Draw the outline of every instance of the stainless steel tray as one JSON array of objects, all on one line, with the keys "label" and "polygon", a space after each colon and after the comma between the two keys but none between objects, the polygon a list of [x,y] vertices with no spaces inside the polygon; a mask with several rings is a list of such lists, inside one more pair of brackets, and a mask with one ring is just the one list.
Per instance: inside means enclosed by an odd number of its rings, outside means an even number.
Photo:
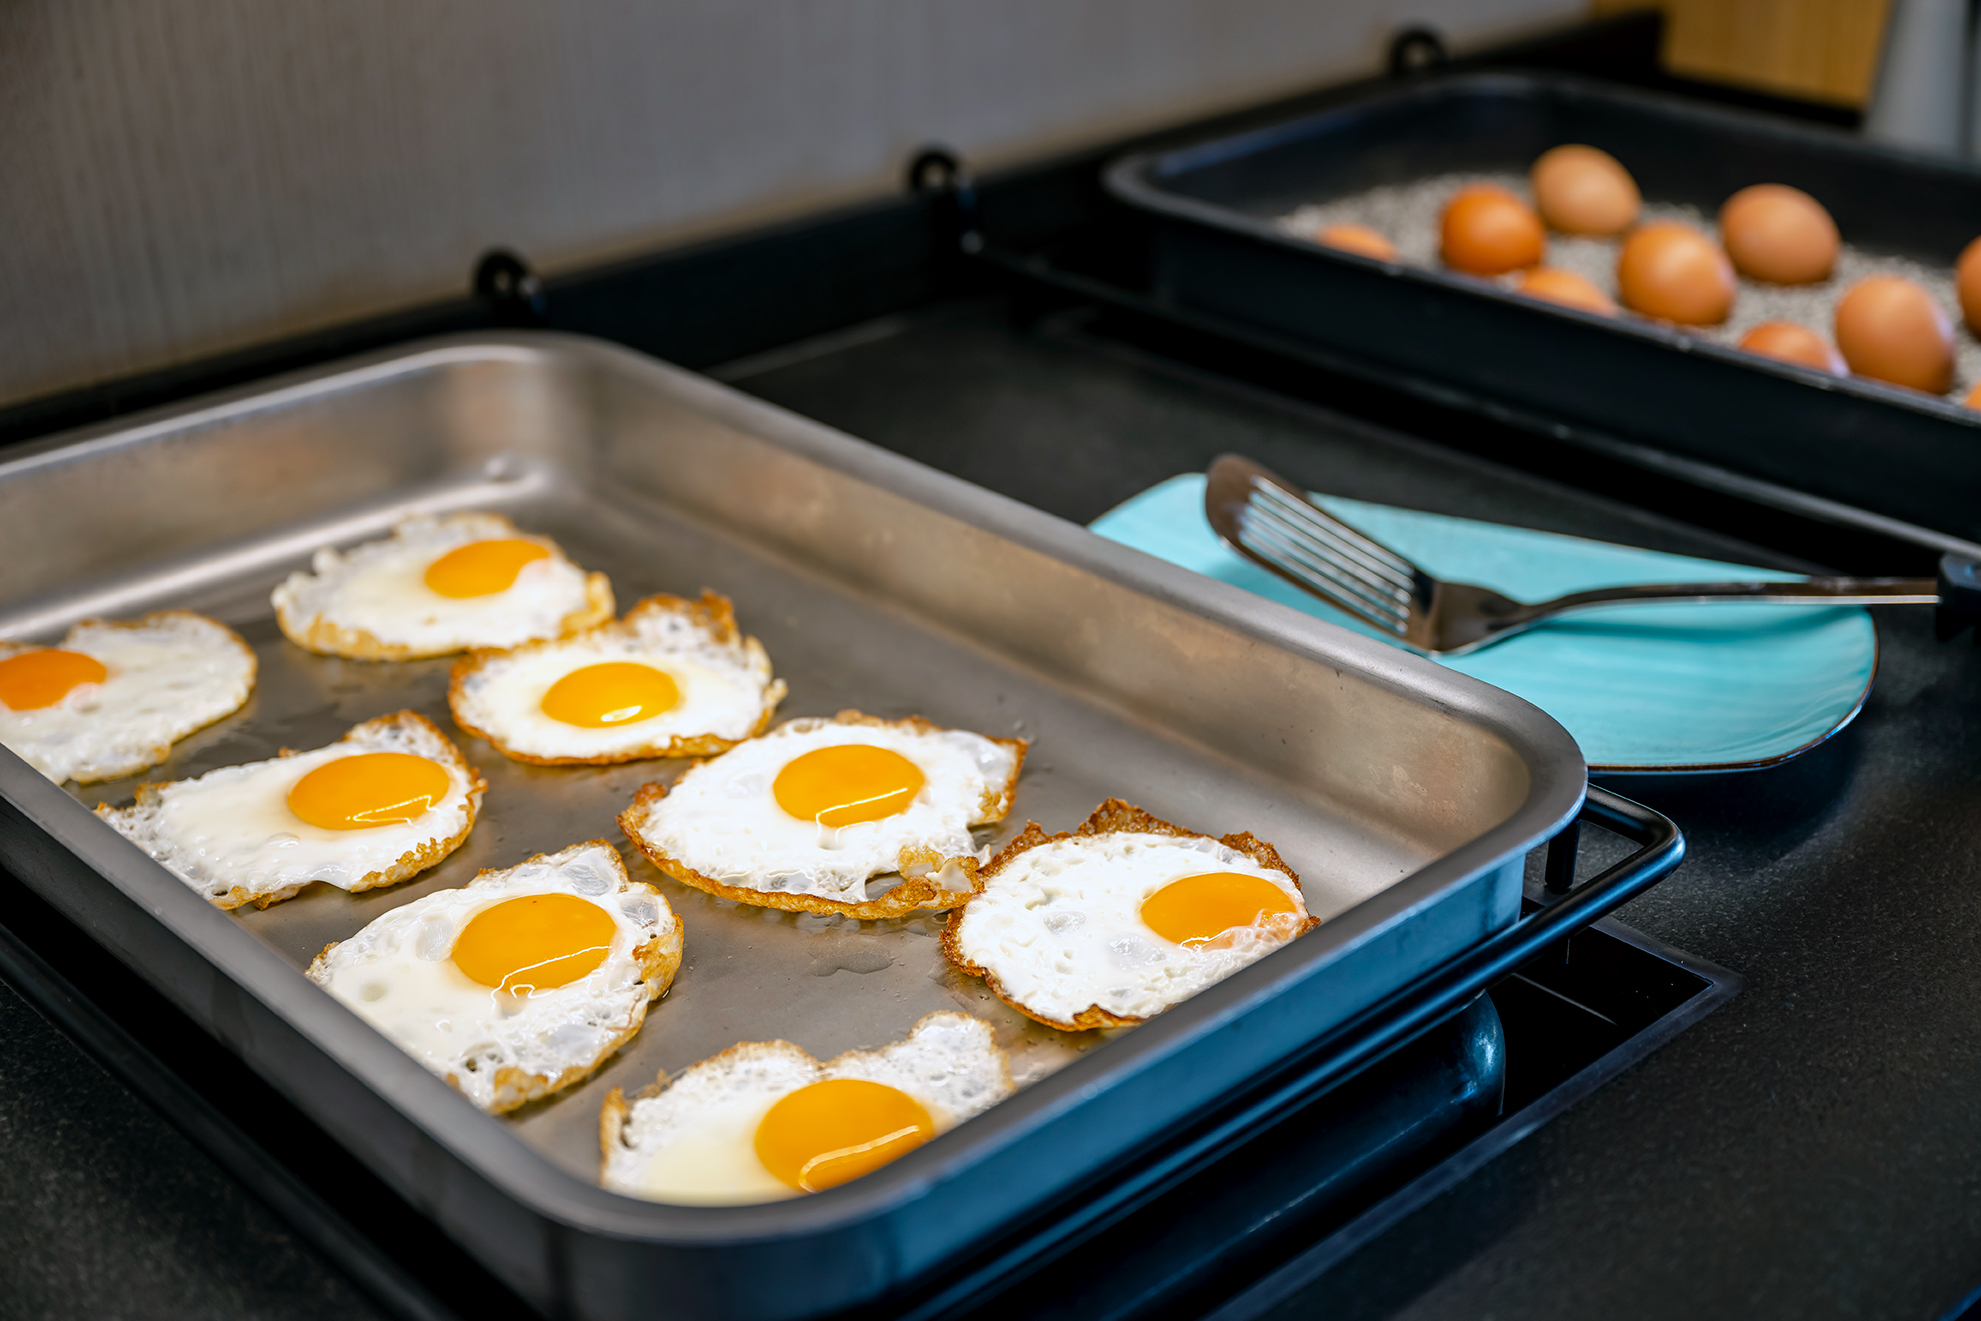
[{"label": "stainless steel tray", "polygon": [[[402,887],[355,896],[321,887],[263,912],[220,913],[96,819],[84,804],[129,801],[135,781],[64,793],[0,749],[0,860],[223,1041],[534,1305],[559,1316],[783,1317],[827,1313],[891,1294],[1092,1180],[1354,1015],[1505,927],[1518,915],[1522,857],[1577,813],[1586,779],[1576,746],[1543,712],[1482,684],[1104,541],[1068,524],[651,360],[589,340],[518,335],[442,341],[313,373],[136,424],[57,437],[0,465],[0,636],[52,637],[77,617],[184,604],[239,627],[261,654],[261,685],[243,712],[189,739],[146,778],[175,778],[332,739],[355,721],[408,705],[446,722],[444,660],[383,667],[307,655],[279,638],[267,591],[321,543],[363,540],[414,509],[499,508],[612,576],[622,606],[652,591],[725,591],[792,687],[783,716],[856,707],[1035,740],[1005,837],[1030,818],[1063,830],[1111,793],[1213,834],[1246,828],[1280,846],[1325,925],[1293,945],[1132,1033],[1064,1035],[1026,1023],[942,963],[930,919],[858,923],[741,907],[674,885],[633,855],[635,873],[663,886],[686,927],[686,964],[640,1034],[586,1084],[504,1120],[484,1116],[300,975],[314,952],[409,898],[592,836],[619,838],[612,818],[641,782],[679,773],[678,762],[576,769],[524,767],[462,737],[491,786],[477,830],[446,864]],[[597,1104],[608,1086],[636,1087],[740,1040],[787,1037],[820,1054],[891,1040],[929,1009],[960,1007],[992,1020],[1026,1085],[1014,1099],[870,1177],[813,1198],[758,1207],[679,1208],[620,1198],[595,1187]]]}]

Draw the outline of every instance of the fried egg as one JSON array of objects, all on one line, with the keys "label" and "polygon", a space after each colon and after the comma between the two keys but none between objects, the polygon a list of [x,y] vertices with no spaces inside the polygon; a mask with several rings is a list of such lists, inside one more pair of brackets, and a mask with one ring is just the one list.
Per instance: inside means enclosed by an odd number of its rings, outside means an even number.
[{"label": "fried egg", "polygon": [[988,1024],[967,1014],[937,1011],[922,1018],[905,1039],[876,1051],[852,1051],[823,1063],[789,1041],[741,1043],[668,1079],[629,1103],[617,1087],[607,1096],[601,1116],[601,1184],[609,1190],[650,1200],[691,1205],[758,1203],[789,1198],[843,1184],[898,1158],[1006,1098],[1014,1091],[1007,1060]]},{"label": "fried egg", "polygon": [[253,690],[257,669],[256,655],[236,633],[216,621],[188,610],[154,612],[134,621],[82,621],[71,628],[57,647],[0,642],[0,742],[52,780],[88,783],[128,776],[165,760],[176,741],[238,710]]},{"label": "fried egg", "polygon": [[[620,826],[656,866],[683,883],[737,901],[782,909],[875,918],[957,906],[973,891],[979,862],[969,827],[1000,820],[1008,812],[1027,743],[941,728],[918,718],[887,721],[848,710],[831,719],[798,718],[684,773],[671,787],[649,783],[619,817]],[[897,871],[903,880],[870,900],[868,879]]]},{"label": "fried egg", "polygon": [[1034,822],[982,870],[982,890],[950,918],[941,938],[945,955],[964,971],[982,978],[998,997],[1035,1020],[1068,1031],[1144,1022],[1319,925],[1305,908],[1297,878],[1269,845],[1244,832],[1215,839],[1174,826],[1119,800],[1110,799],[1073,833],[1049,836]]},{"label": "fried egg", "polygon": [[133,807],[117,809],[101,804],[96,813],[217,906],[230,909],[250,901],[264,908],[319,880],[351,892],[398,883],[438,863],[468,837],[487,784],[440,730],[418,713],[403,711],[354,726],[337,744],[216,770],[196,779],[139,786]]},{"label": "fried egg", "polygon": [[328,945],[307,970],[312,979],[483,1110],[499,1114],[578,1082],[639,1030],[649,1003],[667,991],[682,961],[682,927],[666,901],[652,886],[630,880],[614,846],[594,840],[502,870],[484,870],[463,888],[437,891],[384,914],[349,939]]},{"label": "fried egg", "polygon": [[612,618],[612,588],[604,575],[580,570],[548,538],[520,533],[507,518],[486,512],[416,517],[401,522],[390,537],[343,552],[327,547],[316,551],[310,571],[293,573],[271,597],[282,632],[292,641],[314,652],[366,660],[402,660],[443,655],[475,648],[510,648],[535,639],[561,636]]},{"label": "fried egg", "polygon": [[620,621],[604,623],[568,638],[535,642],[505,651],[478,651],[454,665],[448,698],[457,724],[513,759],[538,764],[609,763],[657,757],[709,756],[726,750],[766,728],[786,686],[772,678],[770,662],[761,645],[738,630],[730,600],[707,591],[699,602],[661,594],[639,601]]}]

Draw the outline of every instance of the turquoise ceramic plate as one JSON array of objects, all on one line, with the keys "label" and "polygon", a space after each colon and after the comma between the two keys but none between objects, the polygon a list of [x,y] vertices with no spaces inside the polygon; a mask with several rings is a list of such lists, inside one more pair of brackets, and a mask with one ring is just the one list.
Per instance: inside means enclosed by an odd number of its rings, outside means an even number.
[{"label": "turquoise ceramic plate", "polygon": [[[1851,720],[1866,697],[1877,666],[1876,633],[1864,609],[1720,605],[1622,606],[1564,617],[1492,646],[1441,662],[1536,703],[1575,736],[1592,771],[1689,772],[1757,768],[1785,760],[1820,743]],[[1785,578],[1793,575],[1320,495],[1324,508],[1415,561],[1433,576],[1482,584],[1519,599],[1541,600],[1577,590],[1642,582]],[[1227,550],[1203,516],[1203,475],[1185,475],[1156,486],[1104,515],[1091,528],[1103,536],[1372,637],[1376,632]]]}]

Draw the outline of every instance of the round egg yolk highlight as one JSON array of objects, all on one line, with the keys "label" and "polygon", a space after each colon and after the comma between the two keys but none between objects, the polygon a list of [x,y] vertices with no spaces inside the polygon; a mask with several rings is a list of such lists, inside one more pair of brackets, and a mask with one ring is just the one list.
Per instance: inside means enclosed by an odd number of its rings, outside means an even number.
[{"label": "round egg yolk highlight", "polygon": [[545,547],[527,540],[511,538],[478,541],[458,547],[441,556],[428,566],[424,576],[425,584],[438,595],[451,598],[465,598],[491,595],[512,588],[521,569],[530,562],[550,557]]},{"label": "round egg yolk highlight", "polygon": [[1213,872],[1184,877],[1161,888],[1144,901],[1140,911],[1142,921],[1163,938],[1182,945],[1202,944],[1231,929],[1252,926],[1268,915],[1296,912],[1294,900],[1280,887],[1260,877],[1233,872]]},{"label": "round egg yolk highlight", "polygon": [[754,1149],[765,1167],[782,1182],[800,1191],[817,1192],[855,1179],[917,1148],[934,1135],[934,1125],[924,1106],[905,1093],[887,1085],[859,1079],[827,1079],[785,1095],[772,1106],[758,1126]]},{"label": "round egg yolk highlight", "polygon": [[85,654],[53,648],[45,648],[17,654],[0,661],[0,703],[15,711],[39,709],[54,705],[73,689],[83,684],[103,682],[107,676],[106,667],[99,661]]},{"label": "round egg yolk highlight", "polygon": [[780,808],[799,820],[813,820],[824,826],[837,827],[880,819],[906,810],[924,784],[924,774],[914,762],[891,750],[863,744],[841,744],[814,749],[791,760],[778,774],[772,787]]},{"label": "round egg yolk highlight", "polygon": [[452,961],[467,977],[483,986],[528,995],[568,984],[598,968],[608,955],[615,930],[613,919],[599,906],[570,894],[548,893],[512,898],[479,912],[466,925],[453,946]]},{"label": "round egg yolk highlight", "polygon": [[669,711],[679,703],[679,689],[669,673],[637,662],[606,662],[580,668],[561,677],[547,691],[540,705],[544,714],[564,724],[592,728],[629,724]]},{"label": "round egg yolk highlight", "polygon": [[324,764],[305,774],[290,791],[287,801],[291,811],[305,822],[323,829],[344,830],[362,829],[413,821],[446,798],[451,788],[451,778],[441,766],[426,758],[404,753],[383,752],[352,755]]}]

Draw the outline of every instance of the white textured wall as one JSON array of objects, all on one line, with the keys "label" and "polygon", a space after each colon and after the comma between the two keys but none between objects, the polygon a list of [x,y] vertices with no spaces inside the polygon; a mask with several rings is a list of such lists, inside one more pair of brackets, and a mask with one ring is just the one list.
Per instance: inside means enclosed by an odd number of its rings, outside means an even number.
[{"label": "white textured wall", "polygon": [[0,403],[421,301],[462,288],[474,256],[494,243],[512,244],[549,270],[894,189],[907,151],[929,139],[953,143],[980,163],[1007,162],[1374,68],[1387,34],[1405,20],[1430,20],[1460,44],[1580,14],[1583,0],[595,0],[160,0],[0,0]]}]

